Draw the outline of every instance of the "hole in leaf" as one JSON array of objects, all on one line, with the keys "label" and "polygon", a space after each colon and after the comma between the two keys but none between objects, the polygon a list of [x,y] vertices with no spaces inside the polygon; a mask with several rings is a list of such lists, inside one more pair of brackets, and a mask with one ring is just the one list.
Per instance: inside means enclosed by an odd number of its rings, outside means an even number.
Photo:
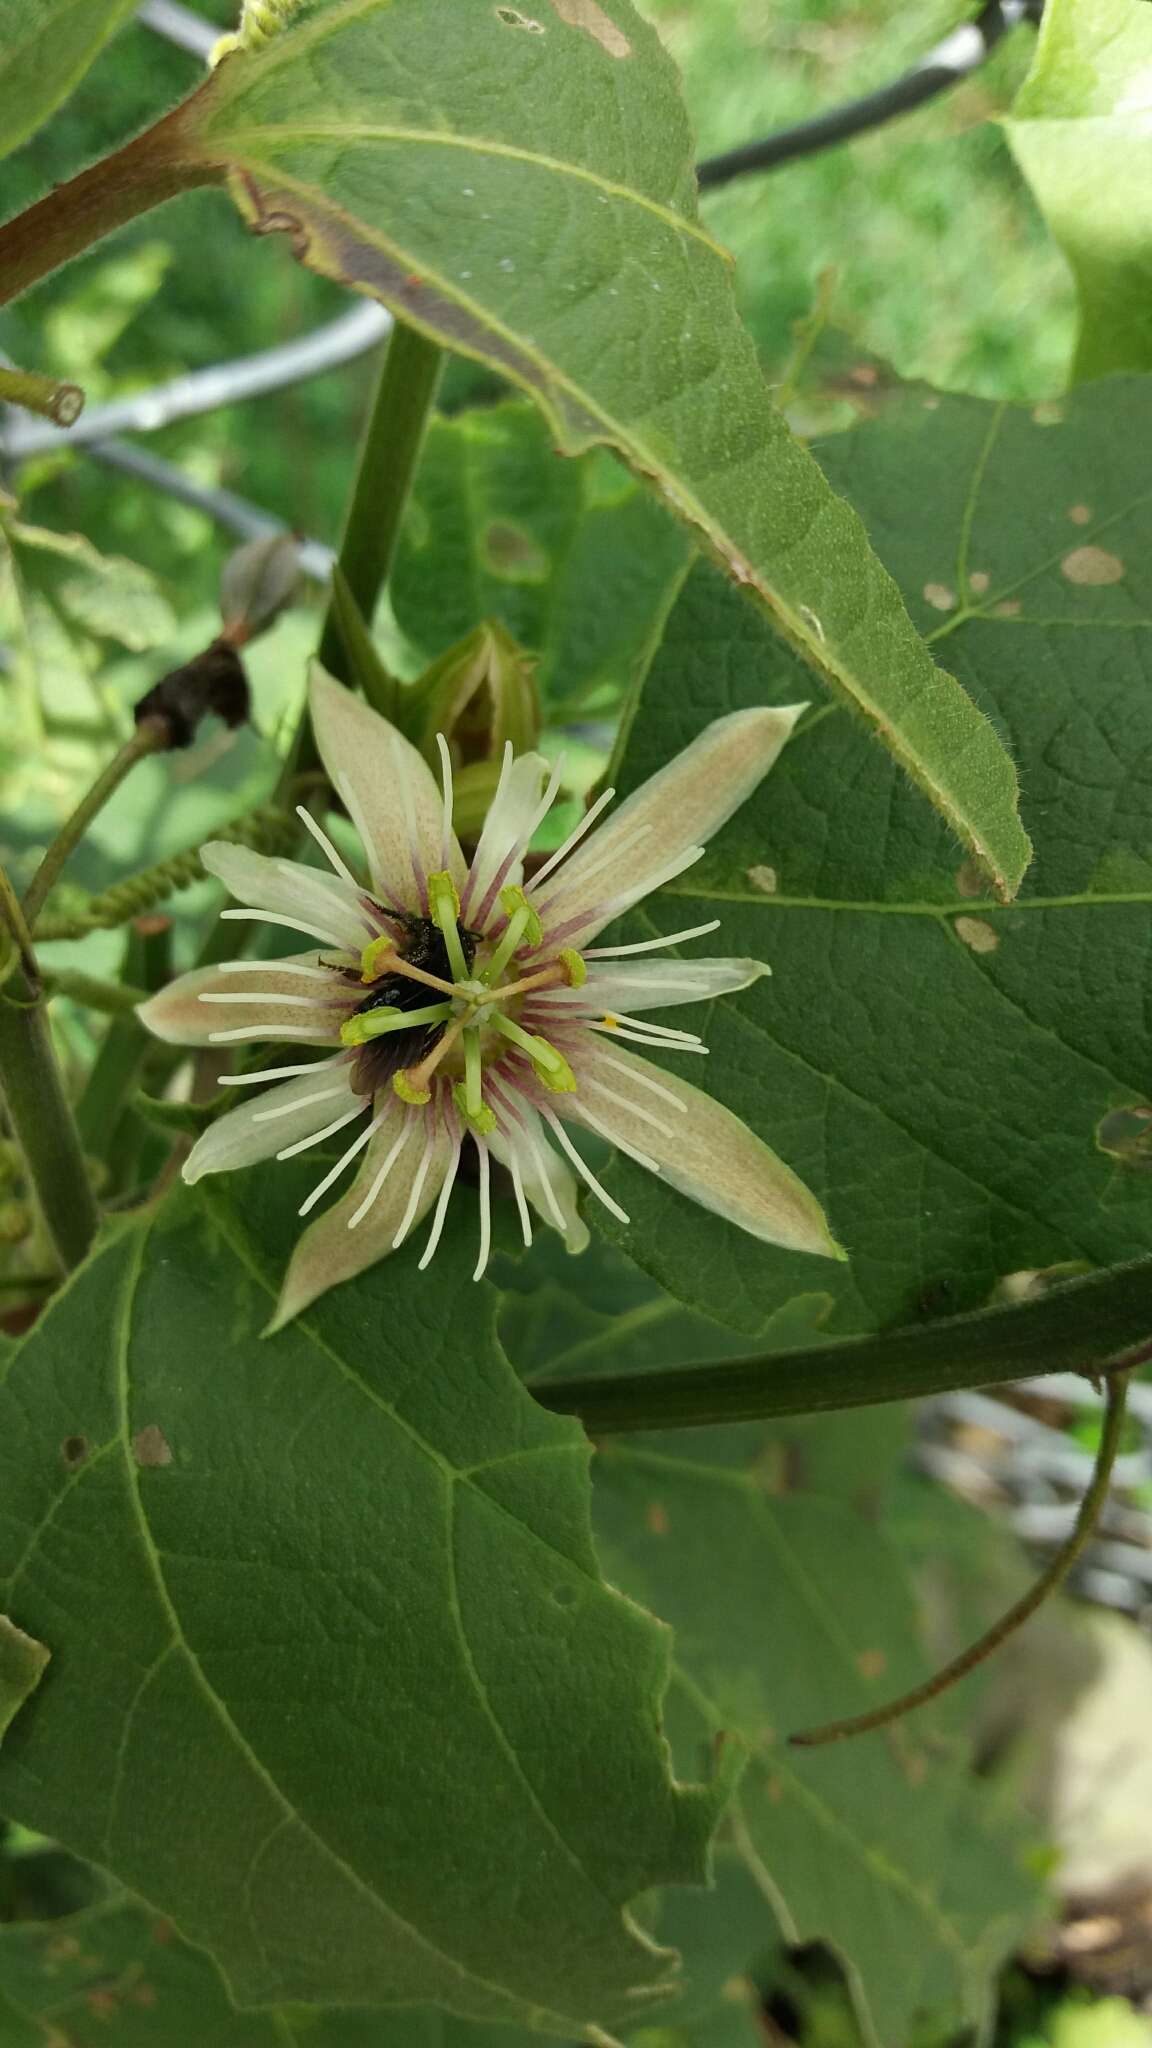
[{"label": "hole in leaf", "polygon": [[1131,1105],[1111,1111],[1102,1118],[1096,1129],[1096,1146],[1123,1166],[1140,1171],[1152,1170],[1152,1106]]}]

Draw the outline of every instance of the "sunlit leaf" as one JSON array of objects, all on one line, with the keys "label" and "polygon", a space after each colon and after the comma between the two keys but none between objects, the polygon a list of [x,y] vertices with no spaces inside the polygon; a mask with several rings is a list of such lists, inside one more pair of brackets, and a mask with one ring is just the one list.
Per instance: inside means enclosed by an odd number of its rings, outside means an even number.
[{"label": "sunlit leaf", "polygon": [[544,0],[536,11],[492,6],[488,0],[363,0],[310,7],[258,54],[229,57],[180,115],[180,149],[190,169],[226,170],[236,202],[258,232],[290,232],[297,256],[317,271],[376,294],[414,326],[502,371],[541,405],[558,446],[570,455],[604,441],[647,478],[739,584],[761,599],[779,631],[862,717],[940,810],[1001,895],[1012,895],[1028,862],[1011,761],[965,693],[932,663],[858,523],[772,407],[750,337],[739,324],[727,256],[697,222],[691,133],[672,62],[627,0]]}]

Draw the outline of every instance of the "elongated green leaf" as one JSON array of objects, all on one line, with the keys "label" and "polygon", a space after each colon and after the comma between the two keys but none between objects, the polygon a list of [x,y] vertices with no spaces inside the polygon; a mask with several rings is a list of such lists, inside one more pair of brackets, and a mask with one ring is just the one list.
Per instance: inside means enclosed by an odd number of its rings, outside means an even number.
[{"label": "elongated green leaf", "polygon": [[1152,137],[1147,124],[1146,81],[1152,61],[1152,14],[1142,0],[1047,0],[1034,63],[1006,126],[1014,151],[1072,268],[1080,301],[1081,327],[1075,367],[1080,378],[1152,368]]},{"label": "elongated green leaf", "polygon": [[[836,1302],[827,1334],[904,1324],[981,1306],[1002,1274],[1073,1260],[1108,1266],[1152,1251],[1152,1185],[1138,1141],[1149,1105],[1145,994],[1152,921],[1152,696],[1148,688],[1152,579],[1152,520],[1142,451],[1152,426],[1152,382],[1117,379],[1079,392],[1058,417],[912,393],[890,402],[883,418],[827,443],[824,458],[874,530],[920,621],[946,643],[959,672],[1013,737],[1038,835],[1037,860],[1018,904],[1001,908],[875,747],[837,710],[802,725],[770,777],[703,861],[633,920],[626,937],[722,918],[709,948],[770,962],[773,977],[712,1009],[707,1087],[745,1117],[823,1199],[851,1266],[819,1275]],[[632,725],[622,778],[629,787],[665,759],[669,734],[756,699],[794,700],[799,678],[757,619],[709,569],[686,584]],[[674,1293],[747,1331],[813,1281],[805,1262],[759,1249],[630,1165],[616,1165],[614,1185],[633,1221],[626,1246]],[[914,488],[921,517],[888,524]],[[696,1026],[698,1011],[668,1017]]]},{"label": "elongated green leaf", "polygon": [[228,172],[235,199],[258,232],[289,231],[301,261],[383,298],[406,321],[503,372],[541,405],[560,449],[571,455],[602,441],[617,449],[692,527],[732,577],[764,602],[777,629],[862,716],[945,816],[1001,894],[1012,895],[1028,862],[1028,843],[1017,818],[1015,771],[994,733],[956,683],[935,669],[857,521],[771,406],[754,350],[737,317],[727,258],[696,220],[691,136],[672,64],[627,0],[542,0],[539,8],[502,8],[484,0],[335,0],[311,9],[260,53],[229,58],[180,116],[180,149]]},{"label": "elongated green leaf", "polygon": [[0,0],[0,158],[10,153],[38,127],[75,86],[113,32],[133,12],[137,0]]},{"label": "elongated green leaf", "polygon": [[[788,1941],[822,1940],[842,1956],[869,2044],[909,2042],[916,2018],[932,2022],[931,2039],[980,2022],[987,2013],[997,1965],[1020,1937],[1035,1906],[1034,1890],[1022,1867],[1023,1834],[973,1782],[965,1760],[929,1717],[905,1728],[899,1747],[878,1735],[818,1753],[789,1749],[787,1732],[883,1700],[925,1674],[906,1570],[896,1549],[852,1497],[869,1494],[876,1510],[887,1463],[875,1438],[837,1469],[820,1466],[821,1419],[783,1439],[755,1428],[605,1447],[597,1462],[597,1525],[605,1558],[617,1582],[671,1619],[677,1632],[676,1674],[668,1721],[679,1753],[687,1758],[721,1734],[742,1736],[754,1755],[738,1796],[736,1834]],[[888,1430],[899,1445],[899,1419]]]},{"label": "elongated green leaf", "polygon": [[261,1343],[299,1190],[287,1173],[256,1176],[239,1210],[215,1199],[210,1220],[187,1197],[153,1226],[126,1231],[75,1282],[24,1343],[0,1388],[0,1584],[19,1620],[53,1641],[53,1682],[16,1722],[0,1756],[0,1807],[117,1873],[217,1958],[239,2003],[437,2003],[466,2016],[588,2038],[666,1987],[670,1964],[625,1917],[626,1902],[655,1883],[703,1881],[705,1844],[725,1790],[672,1784],[657,1721],[669,1653],[663,1630],[601,1583],[590,1544],[583,1435],[535,1407],[491,1339],[491,1297],[471,1284],[472,1247],[451,1239],[432,1287],[409,1257],[391,1261],[274,1340]]},{"label": "elongated green leaf", "polygon": [[428,661],[465,636],[479,619],[498,618],[519,644],[541,657],[537,680],[546,703],[564,708],[617,699],[689,559],[690,544],[682,529],[616,464],[602,454],[558,466],[547,422],[527,404],[507,404],[433,422],[425,446],[388,591],[399,623]]},{"label": "elongated green leaf", "polygon": [[51,1652],[28,1635],[6,1616],[0,1612],[0,1738],[4,1735],[13,1718],[39,1683]]}]

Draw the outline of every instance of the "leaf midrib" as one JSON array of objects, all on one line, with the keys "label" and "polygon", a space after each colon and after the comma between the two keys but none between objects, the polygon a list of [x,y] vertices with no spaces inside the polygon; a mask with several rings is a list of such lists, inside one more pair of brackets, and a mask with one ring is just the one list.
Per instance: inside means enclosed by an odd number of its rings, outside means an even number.
[{"label": "leaf midrib", "polygon": [[592,186],[600,195],[617,198],[652,215],[684,237],[698,241],[727,268],[735,260],[702,225],[649,197],[638,188],[622,184],[586,166],[526,147],[481,136],[395,124],[368,122],[329,123],[319,122],[294,123],[278,122],[226,130],[209,129],[212,143],[226,149],[230,161],[243,161],[248,169],[282,176],[275,157],[280,148],[294,143],[376,141],[430,145],[473,152],[476,156],[510,160]]}]

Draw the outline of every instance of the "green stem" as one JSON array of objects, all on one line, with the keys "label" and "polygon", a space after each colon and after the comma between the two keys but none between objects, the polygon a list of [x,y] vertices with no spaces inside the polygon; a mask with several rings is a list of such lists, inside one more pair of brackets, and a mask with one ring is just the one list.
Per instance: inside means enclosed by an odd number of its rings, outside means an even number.
[{"label": "green stem", "polygon": [[[443,352],[438,345],[397,320],[388,343],[362,447],[339,553],[339,566],[347,591],[369,629],[392,566],[395,550],[442,369]],[[329,606],[320,641],[319,658],[325,668],[344,682],[351,679],[350,651],[346,647],[335,600]],[[389,707],[377,705],[386,715]]]},{"label": "green stem", "polygon": [[95,1236],[99,1218],[80,1142],[51,1043],[45,1010],[21,975],[18,987],[0,998],[0,1091],[48,1237],[63,1270],[69,1271],[84,1258]]},{"label": "green stem", "polygon": [[225,167],[197,162],[183,141],[180,107],[140,136],[48,194],[36,204],[0,226],[0,305],[6,304],[113,231],[176,194],[197,185],[224,182]]},{"label": "green stem", "polygon": [[1126,1412],[1128,1370],[1120,1370],[1108,1376],[1105,1424],[1090,1483],[1085,1493],[1071,1535],[1033,1585],[987,1632],[921,1685],[870,1712],[791,1734],[789,1741],[793,1746],[814,1747],[873,1731],[890,1724],[940,1696],[982,1664],[1030,1619],[1050,1594],[1059,1587],[1086,1548],[1108,1496],[1112,1472],[1120,1446]]},{"label": "green stem", "polygon": [[1122,1354],[1144,1342],[1152,1331],[1152,1258],[1063,1283],[1027,1303],[924,1323],[888,1333],[843,1339],[795,1352],[745,1357],[722,1363],[616,1377],[591,1377],[534,1382],[535,1399],[551,1410],[577,1414],[592,1437],[639,1431],[702,1426],[871,1405],[1056,1372],[1093,1372],[1133,1361]]},{"label": "green stem", "polygon": [[160,750],[167,744],[166,730],[159,724],[145,719],[97,778],[47,849],[24,897],[24,913],[30,924],[34,924],[39,911],[71,855],[87,831],[88,827],[136,764],[147,755]]}]

